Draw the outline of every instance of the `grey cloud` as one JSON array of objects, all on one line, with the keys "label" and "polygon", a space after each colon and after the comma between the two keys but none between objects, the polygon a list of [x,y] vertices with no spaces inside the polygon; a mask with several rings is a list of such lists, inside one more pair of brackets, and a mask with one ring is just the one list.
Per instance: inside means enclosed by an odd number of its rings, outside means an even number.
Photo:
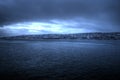
[{"label": "grey cloud", "polygon": [[[81,18],[81,17],[86,19],[96,21],[102,24],[106,23],[107,24],[106,28],[111,28],[108,25],[112,25],[114,29],[120,29],[119,27],[120,23],[119,24],[120,18],[119,19],[120,13],[120,8],[119,10],[120,5],[120,1],[118,0],[0,0],[0,23],[1,25],[13,23],[25,21],[45,20],[48,21],[52,19],[66,19]],[[98,29],[104,30],[104,28],[98,26]],[[79,26],[78,27],[79,29]]]},{"label": "grey cloud", "polygon": [[[0,6],[3,6],[4,7],[6,11],[2,11],[4,12],[8,12],[10,15],[10,17],[14,18],[14,17],[18,18],[22,17],[20,18],[30,18],[28,17],[32,18],[37,17],[43,18],[54,17],[64,16],[62,17],[69,16],[77,16],[75,15],[80,16],[80,15],[82,16],[84,15],[89,16],[93,16],[93,15],[101,13],[106,12],[106,10],[111,9],[113,8],[112,12],[113,11],[115,10],[114,4],[115,5],[116,5],[115,0],[3,0],[2,3],[4,2],[4,4]],[[10,2],[11,1],[13,2]],[[109,8],[110,7],[112,8]]]}]

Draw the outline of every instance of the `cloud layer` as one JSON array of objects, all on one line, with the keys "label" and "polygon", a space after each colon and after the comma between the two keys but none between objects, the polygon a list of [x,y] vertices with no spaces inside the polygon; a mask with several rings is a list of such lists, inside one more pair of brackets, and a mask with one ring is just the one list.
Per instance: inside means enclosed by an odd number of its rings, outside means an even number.
[{"label": "cloud layer", "polygon": [[[0,26],[2,27],[6,27],[6,26],[15,24],[25,22],[33,22],[48,23],[54,20],[60,23],[61,21],[70,23],[74,23],[78,24],[73,26],[72,24],[68,26],[65,25],[64,27],[68,29],[68,28],[72,28],[75,29],[75,28],[88,30],[95,31],[93,30],[100,31],[120,31],[120,17],[120,8],[119,10],[120,5],[120,1],[118,0],[0,0]],[[3,31],[1,29],[0,31],[1,35]],[[18,27],[17,25],[16,27]]]}]

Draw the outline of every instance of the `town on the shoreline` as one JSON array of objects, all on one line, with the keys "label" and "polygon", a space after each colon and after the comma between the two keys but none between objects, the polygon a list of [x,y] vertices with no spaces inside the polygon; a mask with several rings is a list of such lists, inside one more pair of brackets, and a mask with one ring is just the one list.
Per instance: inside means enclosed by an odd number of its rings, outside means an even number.
[{"label": "town on the shoreline", "polygon": [[83,33],[69,34],[47,34],[33,35],[23,35],[15,36],[5,37],[1,37],[0,39],[5,40],[44,40],[47,39],[45,40],[55,39],[59,40],[63,39],[61,40],[71,39],[86,40],[120,40],[120,32],[114,32],[104,33],[100,32],[96,32],[94,33]]}]

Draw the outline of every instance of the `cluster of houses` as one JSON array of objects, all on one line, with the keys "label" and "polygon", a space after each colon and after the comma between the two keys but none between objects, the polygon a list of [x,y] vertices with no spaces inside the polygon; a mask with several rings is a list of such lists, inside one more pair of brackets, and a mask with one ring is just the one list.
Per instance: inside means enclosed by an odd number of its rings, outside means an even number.
[{"label": "cluster of houses", "polygon": [[25,35],[17,36],[7,37],[3,37],[0,39],[14,40],[35,40],[50,39],[85,39],[92,40],[90,39],[101,40],[120,40],[120,33],[119,32],[116,32],[112,33],[84,33],[70,34],[48,34],[34,35]]}]

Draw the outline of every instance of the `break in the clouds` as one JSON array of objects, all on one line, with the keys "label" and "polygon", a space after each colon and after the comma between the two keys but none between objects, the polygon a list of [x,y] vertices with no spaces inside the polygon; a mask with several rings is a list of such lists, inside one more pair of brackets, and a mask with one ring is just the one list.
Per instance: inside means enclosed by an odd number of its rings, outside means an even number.
[{"label": "break in the clouds", "polygon": [[1,28],[0,29],[0,33],[1,35],[10,34],[37,34],[56,33],[71,33],[90,32],[107,32],[120,31],[120,17],[119,19],[120,13],[120,1],[118,0],[0,0],[0,24]]}]

